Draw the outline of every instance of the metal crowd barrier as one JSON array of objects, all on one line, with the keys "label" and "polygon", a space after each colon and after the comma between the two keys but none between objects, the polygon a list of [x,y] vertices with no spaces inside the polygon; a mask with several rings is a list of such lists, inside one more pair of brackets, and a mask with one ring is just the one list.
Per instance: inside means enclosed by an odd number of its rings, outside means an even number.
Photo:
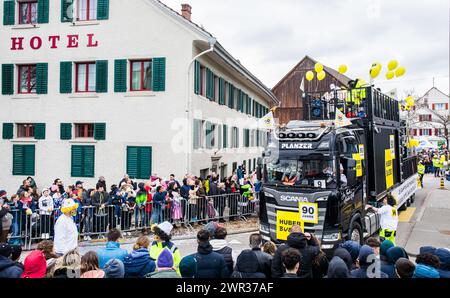
[{"label": "metal crowd barrier", "polygon": [[[125,204],[100,207],[92,206],[80,207],[73,218],[79,232],[80,240],[93,237],[103,238],[110,228],[119,228],[125,233],[137,231],[150,228],[152,224],[166,221],[192,229],[193,224],[205,224],[210,221],[225,220],[231,221],[238,220],[247,220],[248,217],[258,215],[259,201],[257,192],[250,200],[238,193],[220,195],[200,197],[187,200],[183,198],[167,202],[162,205],[152,203],[151,208],[136,205],[132,208]],[[58,208],[50,212],[37,210],[32,215],[26,215],[25,210],[12,209],[11,213],[13,217],[9,239],[9,243],[22,246],[30,251],[32,245],[46,239],[54,239],[54,226],[61,213]]]}]

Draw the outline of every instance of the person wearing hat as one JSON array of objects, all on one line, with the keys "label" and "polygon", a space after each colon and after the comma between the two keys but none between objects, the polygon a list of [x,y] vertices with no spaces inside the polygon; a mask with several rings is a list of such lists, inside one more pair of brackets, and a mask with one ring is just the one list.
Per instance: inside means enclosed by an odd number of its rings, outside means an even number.
[{"label": "person wearing hat", "polygon": [[180,276],[176,271],[174,268],[174,262],[172,253],[166,248],[163,250],[158,257],[157,264],[157,270],[147,275],[146,274],[146,278],[180,278]]},{"label": "person wearing hat", "polygon": [[413,278],[440,278],[439,272],[434,268],[433,267],[422,264],[416,264],[415,270],[414,273]]},{"label": "person wearing hat", "polygon": [[5,243],[0,243],[0,279],[3,278],[20,278],[23,272],[23,269],[19,266],[12,260],[10,258],[13,249],[12,248],[9,244]]},{"label": "person wearing hat", "polygon": [[46,260],[43,252],[39,250],[34,250],[36,251],[33,251],[25,258],[24,263],[24,269],[25,267],[23,274],[22,273],[21,278],[44,278],[46,273]]},{"label": "person wearing hat", "polygon": [[51,220],[51,216],[54,208],[53,199],[50,195],[49,189],[43,189],[42,194],[42,196],[40,197],[38,202],[40,218],[40,225],[39,225],[41,233],[41,239],[50,239],[50,232],[52,224]]},{"label": "person wearing hat", "polygon": [[58,219],[55,224],[54,231],[55,235],[54,242],[54,248],[57,255],[63,255],[67,252],[78,247],[78,232],[77,227],[73,219],[74,214],[77,211],[78,205],[73,199],[67,199],[63,201],[61,209],[62,215]]},{"label": "person wearing hat", "polygon": [[395,269],[395,265],[398,259],[403,258],[407,259],[409,258],[407,253],[404,248],[400,247],[396,246],[398,247],[394,247],[390,248],[387,252],[388,262],[387,264],[382,264],[380,270],[385,273],[390,277],[388,278],[397,278],[397,274]]},{"label": "person wearing hat", "polygon": [[180,273],[183,278],[194,278],[197,274],[198,269],[197,266],[197,261],[195,257],[191,255],[185,257],[180,261],[179,268]]},{"label": "person wearing hat", "polygon": [[356,269],[356,265],[359,254],[361,247],[361,245],[357,242],[352,240],[348,240],[343,243],[340,244],[340,248],[346,249],[349,254],[350,254],[353,264],[352,269]]},{"label": "person wearing hat", "polygon": [[103,270],[105,273],[105,278],[124,278],[125,272],[124,265],[122,261],[118,259],[110,259],[105,265]]},{"label": "person wearing hat", "polygon": [[395,198],[389,193],[383,200],[383,206],[380,208],[376,208],[370,205],[365,206],[367,209],[371,209],[380,215],[380,223],[381,229],[379,234],[381,242],[386,239],[391,241],[395,247],[395,242],[396,232],[398,224],[398,214],[396,206],[397,203]]},{"label": "person wearing hat", "polygon": [[354,278],[388,278],[388,275],[380,270],[380,263],[378,258],[376,257],[374,249],[367,245],[363,245],[359,252],[358,258],[359,268],[351,271],[351,276]]},{"label": "person wearing hat", "polygon": [[420,187],[424,188],[423,187],[423,178],[425,174],[425,168],[424,161],[422,160],[420,160],[418,166],[417,165],[418,176],[419,174]]},{"label": "person wearing hat", "polygon": [[174,243],[170,241],[171,239],[171,232],[173,228],[172,224],[166,221],[158,225],[154,225],[152,228],[152,232],[154,233],[154,240],[151,245],[150,252],[150,257],[156,262],[160,254],[167,248],[171,253],[173,257],[174,267],[179,274],[179,265],[181,258],[180,252],[178,248]]}]

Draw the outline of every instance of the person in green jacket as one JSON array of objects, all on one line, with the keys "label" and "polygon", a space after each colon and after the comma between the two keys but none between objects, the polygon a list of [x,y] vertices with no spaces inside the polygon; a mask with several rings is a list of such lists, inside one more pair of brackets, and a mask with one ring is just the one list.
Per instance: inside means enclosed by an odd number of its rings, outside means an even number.
[{"label": "person in green jacket", "polygon": [[440,167],[440,163],[439,156],[437,155],[435,155],[432,160],[434,171],[434,175],[435,177],[439,177]]},{"label": "person in green jacket", "polygon": [[154,234],[154,240],[151,245],[150,250],[150,258],[156,262],[158,258],[162,251],[166,249],[170,251],[173,257],[174,268],[179,275],[179,264],[181,260],[181,256],[180,252],[178,248],[174,243],[170,241],[171,239],[171,232],[173,228],[173,225],[166,221],[160,224],[152,226],[152,231]]},{"label": "person in green jacket", "polygon": [[137,193],[136,198],[135,219],[135,223],[136,227],[143,227],[146,225],[145,220],[145,207],[147,200],[147,192],[145,189],[145,184],[143,183],[139,183],[138,188],[139,186],[139,190]]},{"label": "person in green jacket", "polygon": [[420,160],[419,164],[418,165],[418,172],[420,183],[420,185],[423,189],[423,179],[425,172],[425,165],[423,164],[423,160]]}]

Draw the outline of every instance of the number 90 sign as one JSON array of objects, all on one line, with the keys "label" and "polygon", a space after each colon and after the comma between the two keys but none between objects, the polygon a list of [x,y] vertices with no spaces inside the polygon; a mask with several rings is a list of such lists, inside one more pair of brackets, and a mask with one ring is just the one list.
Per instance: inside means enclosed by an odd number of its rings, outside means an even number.
[{"label": "number 90 sign", "polygon": [[299,205],[300,216],[300,220],[306,223],[312,223],[317,224],[318,222],[318,204],[316,203],[310,203],[300,202]]}]

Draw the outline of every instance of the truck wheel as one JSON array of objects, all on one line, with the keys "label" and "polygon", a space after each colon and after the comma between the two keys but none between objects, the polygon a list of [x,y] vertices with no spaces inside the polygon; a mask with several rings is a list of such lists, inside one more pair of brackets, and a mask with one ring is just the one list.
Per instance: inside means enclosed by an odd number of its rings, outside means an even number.
[{"label": "truck wheel", "polygon": [[363,237],[361,225],[357,222],[353,222],[352,226],[350,229],[349,236],[349,240],[352,240],[357,242],[361,244],[362,246],[363,242]]},{"label": "truck wheel", "polygon": [[407,208],[407,202],[405,202],[402,206],[397,209],[400,211],[405,211]]},{"label": "truck wheel", "polygon": [[414,203],[415,199],[415,194],[413,194],[410,199],[412,205]]}]

